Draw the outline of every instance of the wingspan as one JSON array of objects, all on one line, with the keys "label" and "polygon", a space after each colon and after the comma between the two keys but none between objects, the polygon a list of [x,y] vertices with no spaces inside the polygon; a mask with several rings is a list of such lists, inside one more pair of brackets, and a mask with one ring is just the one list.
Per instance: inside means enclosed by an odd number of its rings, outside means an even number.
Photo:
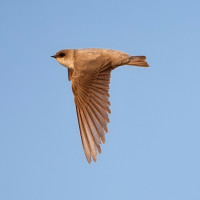
[{"label": "wingspan", "polygon": [[94,74],[86,75],[79,78],[72,79],[72,88],[74,95],[79,126],[83,147],[87,160],[90,164],[91,156],[95,162],[97,158],[97,150],[100,154],[101,152],[100,144],[105,143],[105,132],[108,133],[107,125],[109,122],[109,118],[108,114],[111,114],[109,107],[110,104],[109,99],[109,88],[111,69],[109,68],[102,71],[97,72]]}]

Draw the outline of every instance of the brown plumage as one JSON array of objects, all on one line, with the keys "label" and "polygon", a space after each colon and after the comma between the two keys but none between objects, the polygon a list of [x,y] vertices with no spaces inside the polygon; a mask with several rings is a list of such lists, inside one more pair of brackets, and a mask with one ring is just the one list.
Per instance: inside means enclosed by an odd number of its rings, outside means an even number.
[{"label": "brown plumage", "polygon": [[108,114],[111,113],[109,108],[110,104],[109,99],[109,91],[110,75],[112,70],[119,66],[124,65],[134,65],[144,67],[149,67],[145,56],[131,56],[128,54],[120,51],[104,49],[99,49],[93,48],[91,49],[70,49],[62,50],[56,53],[53,57],[62,65],[68,68],[68,78],[72,83],[72,89],[74,96],[75,103],[81,138],[83,146],[84,151],[88,162],[91,163],[91,156],[95,162],[97,158],[97,151],[101,154],[101,149],[100,144],[105,143],[105,133],[108,133],[107,125],[109,122],[109,118]]}]

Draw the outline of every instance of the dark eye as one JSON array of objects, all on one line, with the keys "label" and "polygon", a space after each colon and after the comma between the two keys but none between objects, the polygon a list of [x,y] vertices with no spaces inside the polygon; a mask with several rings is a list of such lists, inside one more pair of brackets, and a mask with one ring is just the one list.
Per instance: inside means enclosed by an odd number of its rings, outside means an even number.
[{"label": "dark eye", "polygon": [[64,53],[60,53],[59,56],[60,57],[64,57],[66,55]]}]

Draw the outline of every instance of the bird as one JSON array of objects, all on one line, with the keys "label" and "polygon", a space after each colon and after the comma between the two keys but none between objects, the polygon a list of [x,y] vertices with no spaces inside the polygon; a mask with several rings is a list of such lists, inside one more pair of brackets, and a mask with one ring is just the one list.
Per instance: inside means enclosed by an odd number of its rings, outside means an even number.
[{"label": "bird", "polygon": [[149,67],[145,56],[132,56],[127,53],[121,51],[109,49],[97,48],[87,48],[83,49],[66,49],[58,51],[55,55],[51,56],[57,60],[63,66],[68,68],[68,79],[72,84],[72,90],[74,95],[74,99],[78,121],[81,139],[84,152],[88,163],[91,163],[92,161],[96,162],[98,153],[101,154],[101,147],[100,145],[105,143],[105,133],[109,133],[108,132],[107,124],[109,123],[109,115],[111,112],[109,106],[110,106],[109,95],[109,87],[111,75],[111,71],[120,66],[126,65],[130,65],[142,67]]}]

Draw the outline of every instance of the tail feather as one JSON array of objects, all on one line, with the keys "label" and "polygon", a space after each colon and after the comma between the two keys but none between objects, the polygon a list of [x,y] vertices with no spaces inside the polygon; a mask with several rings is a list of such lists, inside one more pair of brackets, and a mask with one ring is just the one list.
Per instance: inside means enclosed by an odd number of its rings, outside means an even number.
[{"label": "tail feather", "polygon": [[146,57],[144,56],[131,56],[129,62],[128,61],[127,65],[132,65],[144,67],[149,67],[148,63],[146,61]]}]

